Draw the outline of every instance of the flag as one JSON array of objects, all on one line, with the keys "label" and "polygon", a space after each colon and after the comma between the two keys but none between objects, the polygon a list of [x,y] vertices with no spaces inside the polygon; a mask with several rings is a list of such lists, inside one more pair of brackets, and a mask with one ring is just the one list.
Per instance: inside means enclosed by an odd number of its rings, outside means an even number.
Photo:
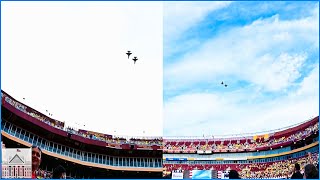
[{"label": "flag", "polygon": [[21,152],[21,150],[19,149],[17,149],[17,152]]}]

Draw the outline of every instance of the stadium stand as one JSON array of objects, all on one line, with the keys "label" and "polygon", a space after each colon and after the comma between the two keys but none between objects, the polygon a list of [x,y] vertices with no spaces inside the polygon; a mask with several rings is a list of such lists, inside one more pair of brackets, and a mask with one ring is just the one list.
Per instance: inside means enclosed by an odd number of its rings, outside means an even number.
[{"label": "stadium stand", "polygon": [[39,170],[36,175],[43,178],[51,178],[53,169],[59,165],[63,165],[66,169],[68,178],[160,178],[162,173],[162,137],[149,137],[143,138],[131,137],[118,137],[86,130],[77,130],[65,126],[64,122],[59,121],[46,116],[22,103],[17,101],[2,90],[1,94],[2,96],[2,115],[1,130],[3,144],[8,148],[17,148],[30,147],[33,145],[39,146],[43,152],[42,162]]},{"label": "stadium stand", "polygon": [[307,121],[285,128],[279,130],[260,133],[251,136],[241,135],[237,137],[231,137],[217,138],[213,137],[209,138],[188,138],[174,139],[164,138],[164,148],[163,161],[164,169],[163,176],[168,178],[173,171],[180,170],[186,171],[199,170],[210,170],[219,172],[218,178],[222,178],[221,174],[235,169],[239,174],[241,178],[252,179],[279,179],[290,178],[294,171],[294,164],[297,163],[303,168],[308,164],[314,164],[318,169],[319,149],[319,117],[315,117]]},{"label": "stadium stand", "polygon": [[318,117],[301,125],[294,128],[287,129],[283,131],[279,132],[273,132],[269,134],[258,135],[245,137],[235,138],[221,138],[217,139],[213,138],[203,139],[187,139],[183,140],[171,139],[164,139],[164,153],[194,153],[229,152],[240,152],[257,151],[270,150],[287,146],[292,143],[308,137],[314,133],[318,131]]}]

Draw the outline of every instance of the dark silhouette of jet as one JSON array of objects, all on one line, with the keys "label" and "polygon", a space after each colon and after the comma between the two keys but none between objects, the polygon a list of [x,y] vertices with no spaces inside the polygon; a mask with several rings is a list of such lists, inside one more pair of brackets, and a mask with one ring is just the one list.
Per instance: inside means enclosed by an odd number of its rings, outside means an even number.
[{"label": "dark silhouette of jet", "polygon": [[134,61],[134,65],[138,59],[139,58],[135,57],[132,59]]},{"label": "dark silhouette of jet", "polygon": [[132,54],[131,51],[129,51],[126,53],[128,56],[128,60],[129,58],[129,56]]},{"label": "dark silhouette of jet", "polygon": [[225,84],[225,87],[227,87],[227,84]]},{"label": "dark silhouette of jet", "polygon": [[223,85],[224,84],[222,80],[221,84]]}]

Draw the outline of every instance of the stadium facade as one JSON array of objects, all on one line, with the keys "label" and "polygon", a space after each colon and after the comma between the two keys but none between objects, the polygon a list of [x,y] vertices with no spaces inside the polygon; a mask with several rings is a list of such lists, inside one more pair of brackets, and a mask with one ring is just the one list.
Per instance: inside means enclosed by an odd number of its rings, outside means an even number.
[{"label": "stadium facade", "polygon": [[43,155],[38,176],[50,178],[52,174],[53,169],[59,165],[65,166],[69,178],[162,178],[162,137],[140,138],[124,138],[81,129],[74,129],[64,126],[64,122],[59,121],[46,116],[41,113],[18,101],[3,91],[2,92],[2,115],[1,130],[3,144],[8,148],[26,148],[34,145],[38,146],[42,149]]},{"label": "stadium facade", "polygon": [[34,145],[38,146],[43,150],[42,162],[36,174],[43,178],[50,178],[54,168],[60,165],[66,168],[68,178],[160,178],[164,175],[167,178],[185,179],[198,178],[214,178],[227,179],[230,170],[236,170],[242,178],[290,178],[293,171],[294,164],[298,163],[302,168],[307,164],[314,164],[318,169],[319,155],[319,116],[292,126],[268,132],[234,135],[220,137],[216,136],[210,137],[183,137],[171,138],[153,137],[139,138],[117,137],[113,135],[100,133],[82,129],[75,129],[65,126],[64,122],[53,119],[18,101],[3,91],[1,92],[2,106],[1,122],[2,148],[29,148]]},{"label": "stadium facade", "polygon": [[[164,176],[169,178],[177,176],[181,179],[196,178],[192,172],[205,171],[211,171],[211,174],[205,175],[211,178],[216,178],[227,179],[229,170],[237,170],[241,178],[290,178],[292,174],[294,165],[297,162],[302,168],[307,164],[313,164],[318,167],[319,147],[319,116],[290,127],[272,131],[247,135],[245,134],[232,135],[225,137],[178,138],[164,138],[163,160],[164,168]],[[187,173],[180,172],[185,170]]]}]

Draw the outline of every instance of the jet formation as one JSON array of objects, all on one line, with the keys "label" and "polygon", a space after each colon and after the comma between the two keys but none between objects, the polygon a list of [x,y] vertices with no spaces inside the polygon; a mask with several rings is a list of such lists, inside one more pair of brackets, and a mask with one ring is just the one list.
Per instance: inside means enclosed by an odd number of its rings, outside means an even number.
[{"label": "jet formation", "polygon": [[225,84],[222,80],[221,85],[224,85],[226,87],[229,85]]},{"label": "jet formation", "polygon": [[[127,53],[126,53],[128,57],[129,60],[131,53],[132,55],[131,51],[127,51]],[[134,65],[138,59],[136,56],[132,59],[134,61]]]}]

